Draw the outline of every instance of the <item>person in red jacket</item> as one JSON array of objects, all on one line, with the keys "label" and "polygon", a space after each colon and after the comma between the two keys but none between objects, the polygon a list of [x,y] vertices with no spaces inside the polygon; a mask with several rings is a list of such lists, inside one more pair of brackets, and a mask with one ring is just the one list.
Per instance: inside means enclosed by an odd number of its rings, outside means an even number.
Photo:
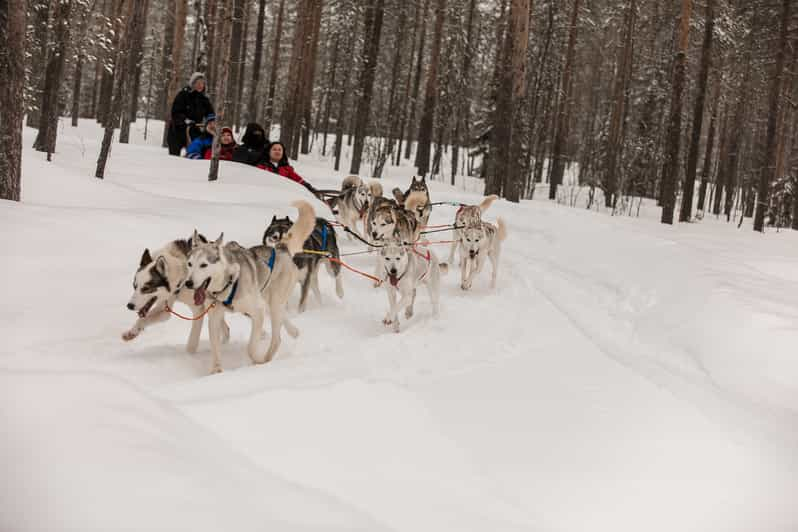
[{"label": "person in red jacket", "polygon": [[[221,131],[219,150],[219,160],[232,160],[233,152],[237,146],[232,129],[228,127],[224,127]],[[210,160],[212,157],[212,146],[204,152],[204,159]]]},{"label": "person in red jacket", "polygon": [[256,166],[260,168],[282,176],[292,180],[305,187],[313,194],[318,197],[318,193],[316,189],[302,178],[293,168],[289,163],[284,145],[278,141],[270,144],[268,160]]}]

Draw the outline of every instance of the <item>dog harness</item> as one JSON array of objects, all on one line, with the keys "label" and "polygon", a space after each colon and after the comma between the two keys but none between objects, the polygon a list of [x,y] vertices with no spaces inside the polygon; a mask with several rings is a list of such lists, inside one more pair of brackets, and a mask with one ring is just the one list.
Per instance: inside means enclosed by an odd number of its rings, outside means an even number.
[{"label": "dog harness", "polygon": [[[236,294],[239,280],[237,279],[233,282],[231,292],[226,299],[221,303],[226,307],[231,307]],[[272,248],[271,254],[267,262],[267,265],[270,270],[273,270],[274,265],[276,257],[276,252],[274,248]],[[220,292],[224,291],[227,287],[226,285]],[[228,283],[232,282],[232,277]]]},{"label": "dog harness", "polygon": [[276,256],[276,252],[275,248],[272,248],[270,257],[267,262],[267,265],[270,270],[273,270],[274,265]]}]

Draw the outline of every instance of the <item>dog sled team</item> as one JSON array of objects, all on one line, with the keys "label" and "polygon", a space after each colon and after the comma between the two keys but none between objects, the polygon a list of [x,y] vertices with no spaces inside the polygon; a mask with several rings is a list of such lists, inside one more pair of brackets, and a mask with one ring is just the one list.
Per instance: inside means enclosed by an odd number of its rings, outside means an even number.
[{"label": "dog sled team", "polygon": [[[338,298],[344,297],[338,234],[333,223],[316,215],[310,203],[300,200],[291,204],[299,211],[296,219],[272,217],[264,232],[261,244],[249,247],[224,239],[224,234],[211,241],[196,230],[189,238],[175,240],[154,251],[144,250],[133,280],[133,294],[126,307],[137,314],[135,324],[121,336],[126,341],[132,340],[149,326],[169,319],[178,300],[191,310],[191,327],[186,349],[190,354],[197,351],[203,321],[207,318],[213,360],[210,373],[222,372],[221,346],[229,340],[230,331],[225,319],[227,313],[243,314],[250,318],[251,326],[247,352],[254,364],[270,362],[280,347],[283,330],[294,338],[300,333],[288,318],[287,305],[295,285],[300,285],[299,312],[304,312],[310,290],[321,301],[317,275],[323,266],[334,279]],[[365,182],[355,175],[345,179],[339,192],[327,202],[349,239],[356,239],[368,245],[376,263],[373,278],[375,287],[385,287],[389,306],[382,322],[396,332],[400,332],[400,314],[407,320],[413,316],[417,289],[425,287],[431,301],[433,317],[438,315],[441,279],[459,253],[460,287],[468,291],[488,259],[492,267],[490,286],[495,289],[502,243],[507,235],[506,225],[500,217],[495,225],[481,218],[498,196],[488,196],[478,205],[460,205],[451,227],[454,234],[446,262],[440,262],[428,243],[422,239],[433,206],[425,179],[413,179],[408,191],[394,189],[392,198],[384,197],[379,181]],[[271,337],[265,354],[258,350],[267,318],[271,326]]]}]

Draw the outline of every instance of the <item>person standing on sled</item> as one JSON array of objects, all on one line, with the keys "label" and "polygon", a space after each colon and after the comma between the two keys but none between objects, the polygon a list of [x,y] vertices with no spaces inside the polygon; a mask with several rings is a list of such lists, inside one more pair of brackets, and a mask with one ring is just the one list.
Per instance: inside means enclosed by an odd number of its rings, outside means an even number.
[{"label": "person standing on sled", "polygon": [[257,165],[260,168],[287,178],[292,180],[303,186],[319,199],[320,196],[318,191],[298,174],[289,163],[284,145],[278,141],[270,144],[268,159]]},{"label": "person standing on sled", "polygon": [[167,141],[170,155],[179,156],[182,148],[187,147],[193,139],[202,133],[198,126],[208,115],[214,114],[214,109],[205,92],[206,82],[204,74],[196,72],[190,77],[188,86],[184,87],[176,96],[172,105],[170,122],[167,134]]}]

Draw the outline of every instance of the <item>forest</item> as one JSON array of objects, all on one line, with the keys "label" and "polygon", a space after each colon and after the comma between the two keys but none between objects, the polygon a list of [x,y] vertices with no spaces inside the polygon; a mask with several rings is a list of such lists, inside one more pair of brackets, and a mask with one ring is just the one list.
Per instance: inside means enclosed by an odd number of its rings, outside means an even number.
[{"label": "forest", "polygon": [[[161,121],[168,120],[171,101],[194,71],[206,73],[209,95],[223,124],[239,129],[250,121],[276,127],[292,158],[318,150],[339,171],[343,143],[352,148],[348,172],[378,178],[398,164],[412,164],[420,175],[454,184],[457,175],[484,178],[484,191],[515,201],[532,198],[536,190],[557,202],[634,216],[642,199],[654,199],[662,208],[662,223],[697,221],[709,214],[740,225],[748,217],[758,232],[769,226],[798,228],[798,4],[790,0],[9,0],[0,14],[2,95],[0,114],[3,123],[0,191],[3,198],[18,200],[22,126],[38,128],[35,149],[57,156],[58,118],[94,119],[106,129],[100,160],[108,156],[111,142],[128,142],[131,122],[157,120],[147,134],[166,136]],[[104,161],[95,174],[103,177]]]}]

